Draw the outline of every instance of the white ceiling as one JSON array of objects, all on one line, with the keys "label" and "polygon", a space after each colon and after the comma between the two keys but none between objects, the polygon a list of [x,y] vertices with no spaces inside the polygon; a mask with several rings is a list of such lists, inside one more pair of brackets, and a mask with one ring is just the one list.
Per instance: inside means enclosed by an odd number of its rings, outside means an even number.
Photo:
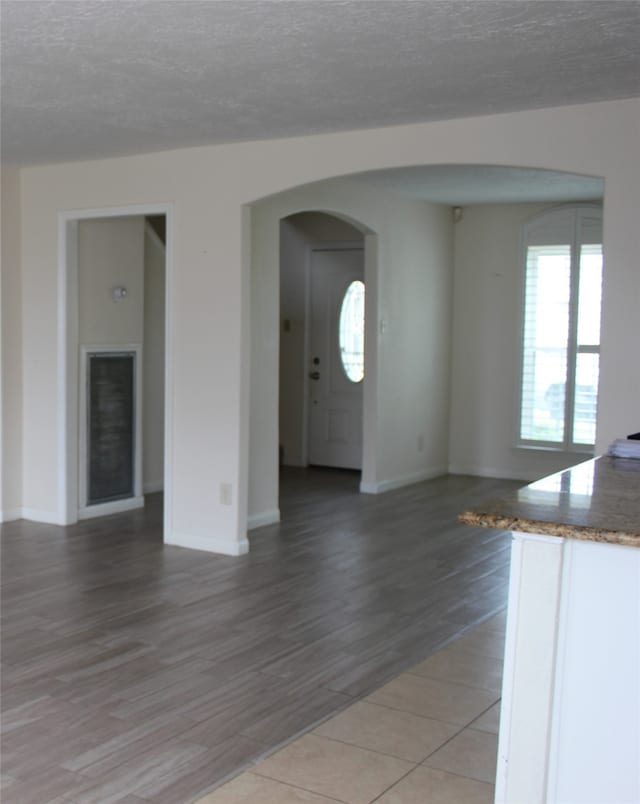
[{"label": "white ceiling", "polygon": [[640,2],[633,0],[305,0],[2,0],[2,160],[18,165],[130,154],[199,144],[273,138],[628,97],[640,94]]}]

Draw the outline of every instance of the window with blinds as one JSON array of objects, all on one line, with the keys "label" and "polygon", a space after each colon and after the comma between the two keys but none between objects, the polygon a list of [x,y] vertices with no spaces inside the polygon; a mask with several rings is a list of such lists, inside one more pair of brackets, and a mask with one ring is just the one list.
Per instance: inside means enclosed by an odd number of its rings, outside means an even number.
[{"label": "window with blinds", "polygon": [[599,369],[601,295],[603,262],[602,247],[602,212],[596,207],[576,207],[553,210],[537,218],[525,227],[525,265],[523,342],[519,440],[522,445],[579,451],[593,447],[595,439]]}]

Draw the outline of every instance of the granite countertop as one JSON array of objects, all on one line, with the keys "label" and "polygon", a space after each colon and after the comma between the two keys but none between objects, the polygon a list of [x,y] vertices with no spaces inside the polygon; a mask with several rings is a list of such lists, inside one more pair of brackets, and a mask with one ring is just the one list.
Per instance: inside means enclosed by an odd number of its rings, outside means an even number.
[{"label": "granite countertop", "polygon": [[640,460],[617,458],[603,456],[586,462],[528,485],[500,499],[478,504],[474,509],[460,513],[459,520],[470,525],[640,547]]}]

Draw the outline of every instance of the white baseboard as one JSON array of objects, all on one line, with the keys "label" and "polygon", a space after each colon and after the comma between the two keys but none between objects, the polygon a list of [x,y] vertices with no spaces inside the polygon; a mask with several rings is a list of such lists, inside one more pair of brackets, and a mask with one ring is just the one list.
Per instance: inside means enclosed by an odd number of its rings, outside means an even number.
[{"label": "white baseboard", "polygon": [[165,533],[164,544],[213,553],[235,556],[239,556],[245,554],[249,551],[249,543],[247,538],[240,541],[234,541],[175,533]]},{"label": "white baseboard", "polygon": [[429,469],[418,472],[381,481],[373,482],[363,482],[359,485],[361,493],[376,494],[381,493],[428,480],[447,474],[447,467],[434,467]]},{"label": "white baseboard", "polygon": [[279,523],[281,518],[279,509],[272,509],[274,510],[262,512],[255,514],[249,515],[247,524],[248,530],[250,530],[268,525]]},{"label": "white baseboard", "polygon": [[164,490],[164,483],[162,479],[161,480],[144,482],[143,487],[143,494],[151,494],[161,492]]},{"label": "white baseboard", "polygon": [[0,510],[0,523],[15,521],[24,518],[23,514],[23,510],[20,508],[13,508],[15,509]]},{"label": "white baseboard", "polygon": [[52,512],[26,507],[20,509],[20,515],[16,518],[19,518],[40,523],[56,525],[64,525],[65,523],[61,521],[57,511]]},{"label": "white baseboard", "polygon": [[144,496],[139,496],[83,507],[78,510],[78,520],[87,519],[119,513],[144,507]]},{"label": "white baseboard", "polygon": [[474,465],[466,466],[458,464],[449,465],[448,473],[455,475],[466,475],[498,479],[513,480],[525,482],[531,482],[540,478],[540,473],[520,471],[516,472],[492,467],[478,466]]}]

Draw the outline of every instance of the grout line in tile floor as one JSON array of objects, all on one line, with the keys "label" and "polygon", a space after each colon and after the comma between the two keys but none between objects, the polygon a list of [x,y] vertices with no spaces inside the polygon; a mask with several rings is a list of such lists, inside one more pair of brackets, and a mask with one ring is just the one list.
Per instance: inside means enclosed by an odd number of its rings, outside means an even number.
[{"label": "grout line in tile floor", "polygon": [[[445,804],[462,800],[470,804],[488,804],[493,801],[497,742],[497,705],[500,701],[497,654],[504,637],[504,611],[443,646],[439,651],[341,711],[319,722],[198,800],[195,804],[320,804],[330,802],[345,804]],[[447,668],[453,663],[468,683],[447,679]]]},{"label": "grout line in tile floor", "polygon": [[414,771],[411,768],[405,775],[395,782],[388,787],[377,797],[370,804],[374,804],[382,799],[383,796],[392,791],[394,787],[407,777]]},{"label": "grout line in tile floor", "polygon": [[[420,764],[424,763],[435,753],[449,744],[464,731],[468,729],[474,731],[483,731],[482,729],[473,729],[473,723],[492,709],[495,704],[492,704],[474,720],[470,723],[466,725],[460,725],[459,729],[441,744],[436,747],[422,759]],[[321,723],[304,730],[291,740],[287,741],[287,745],[309,732],[314,733],[326,722],[333,719],[354,706],[354,704],[349,704],[340,712],[329,716]],[[372,748],[368,748],[371,752],[398,759],[403,759],[396,754],[377,750]],[[265,759],[283,748],[285,746],[279,746],[276,748],[272,749],[257,761]],[[334,742],[343,743],[346,747],[353,744],[332,736],[330,739]],[[405,710],[398,709],[380,704],[376,705],[399,713]],[[201,804],[201,800],[199,800],[194,804]]]}]

